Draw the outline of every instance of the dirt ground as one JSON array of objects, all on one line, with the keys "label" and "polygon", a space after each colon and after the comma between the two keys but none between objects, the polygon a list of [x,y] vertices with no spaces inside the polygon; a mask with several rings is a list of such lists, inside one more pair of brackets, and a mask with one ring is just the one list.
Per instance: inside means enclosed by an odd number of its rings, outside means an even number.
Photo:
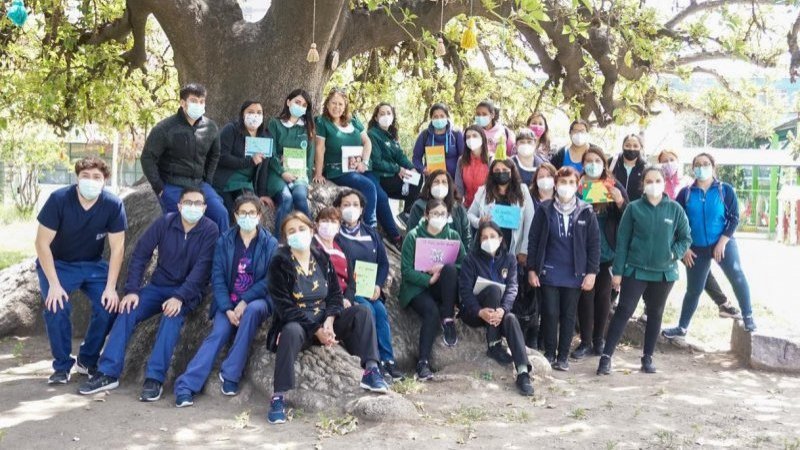
[{"label": "dirt ground", "polygon": [[597,358],[572,363],[570,373],[556,373],[551,380],[536,380],[536,397],[523,398],[514,391],[510,372],[493,363],[482,368],[458,367],[430,383],[403,383],[404,393],[417,407],[419,419],[403,423],[358,423],[336,414],[293,411],[293,420],[284,425],[270,425],[266,421],[266,398],[239,399],[212,395],[198,396],[194,407],[176,410],[172,394],[153,404],[138,403],[139,386],[124,386],[109,394],[86,398],[75,393],[82,376],[76,374],[67,386],[51,387],[45,383],[50,372],[48,344],[44,337],[22,339],[8,338],[0,342],[0,448],[16,449],[39,448],[164,448],[199,445],[215,448],[364,448],[376,445],[380,448],[653,448],[800,448],[800,377],[746,370],[727,352],[698,354],[671,352],[656,355],[659,373],[652,375],[639,374],[639,349],[620,347],[612,376],[596,377]]}]

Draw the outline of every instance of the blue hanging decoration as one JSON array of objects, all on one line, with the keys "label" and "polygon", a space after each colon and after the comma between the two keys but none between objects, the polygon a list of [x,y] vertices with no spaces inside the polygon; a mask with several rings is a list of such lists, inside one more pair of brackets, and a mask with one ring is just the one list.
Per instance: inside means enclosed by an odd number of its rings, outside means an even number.
[{"label": "blue hanging decoration", "polygon": [[12,0],[11,6],[8,8],[7,15],[14,25],[21,27],[23,26],[27,19],[28,15],[24,5],[23,0]]}]

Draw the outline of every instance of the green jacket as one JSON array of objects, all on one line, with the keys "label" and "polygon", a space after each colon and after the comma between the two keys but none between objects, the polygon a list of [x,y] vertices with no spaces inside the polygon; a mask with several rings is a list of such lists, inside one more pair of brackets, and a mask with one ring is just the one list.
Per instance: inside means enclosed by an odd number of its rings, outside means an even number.
[{"label": "green jacket", "polygon": [[390,136],[388,132],[379,127],[369,127],[368,134],[372,144],[372,150],[370,160],[372,171],[377,177],[383,178],[396,176],[399,172],[400,168],[413,169],[414,167],[403,151],[398,141]]},{"label": "green jacket", "polygon": [[[323,175],[327,178],[333,180],[343,175],[342,166],[342,146],[362,146],[361,133],[365,130],[363,125],[354,115],[351,119],[353,130],[349,133],[344,131],[324,116],[320,115],[315,118],[317,137],[325,139]],[[368,167],[370,161],[363,161]]]},{"label": "green jacket", "polygon": [[[462,204],[458,203],[451,212],[452,221],[449,225],[451,229],[455,230],[459,235],[465,249],[470,248],[472,241],[471,234],[471,230],[468,218],[467,211]],[[422,221],[427,203],[425,199],[419,199],[412,205],[407,224],[407,230],[412,230]]]},{"label": "green jacket", "polygon": [[269,172],[267,183],[267,195],[273,197],[281,192],[286,183],[283,179],[284,167],[282,160],[284,148],[305,148],[307,151],[307,171],[309,180],[313,179],[314,159],[315,155],[313,139],[308,139],[306,126],[302,125],[296,125],[287,128],[279,118],[271,118],[268,124],[268,130],[274,141],[273,155],[269,160],[268,168]]},{"label": "green jacket", "polygon": [[[446,225],[438,235],[432,235],[427,232],[427,222],[422,222],[407,234],[403,242],[401,254],[401,267],[402,281],[400,289],[399,298],[400,305],[405,308],[412,300],[430,286],[431,275],[425,272],[416,271],[414,268],[416,244],[417,237],[442,239],[451,240],[460,240],[459,234]],[[459,251],[459,255],[456,262],[456,267],[460,269],[461,263],[466,253],[464,245],[462,244]]]},{"label": "green jacket", "polygon": [[618,230],[616,252],[612,271],[614,275],[620,275],[646,281],[674,281],[678,279],[678,261],[690,247],[692,241],[687,217],[682,207],[665,195],[655,207],[644,197],[629,204],[622,215]]}]

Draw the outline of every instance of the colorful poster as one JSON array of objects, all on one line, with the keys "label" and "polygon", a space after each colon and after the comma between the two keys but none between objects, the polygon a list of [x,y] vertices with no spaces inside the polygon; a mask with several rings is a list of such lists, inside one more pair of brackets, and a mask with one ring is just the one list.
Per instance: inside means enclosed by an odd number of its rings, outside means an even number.
[{"label": "colorful poster", "polygon": [[369,299],[373,297],[376,285],[377,273],[378,267],[376,263],[371,263],[363,261],[357,260],[355,264],[354,273],[354,277],[356,284],[356,288],[355,295]]},{"label": "colorful poster", "polygon": [[307,157],[306,150],[295,148],[284,148],[284,170],[289,173],[297,177],[296,182],[301,182],[308,183],[307,162]]},{"label": "colorful poster", "polygon": [[429,172],[432,172],[436,170],[446,170],[445,150],[445,146],[425,146],[425,153],[426,165]]},{"label": "colorful poster", "polygon": [[358,164],[363,162],[363,146],[342,146],[342,173],[355,172]]},{"label": "colorful poster", "polygon": [[581,197],[585,202],[594,204],[601,203],[607,203],[612,201],[611,195],[605,182],[600,180],[596,181],[592,181],[584,180],[581,184]]},{"label": "colorful poster", "polygon": [[273,154],[273,138],[267,138],[247,136],[245,140],[245,156],[252,156],[256,154],[260,154],[265,157],[271,157]]},{"label": "colorful poster", "polygon": [[514,230],[518,229],[520,227],[521,217],[521,208],[516,205],[507,205],[495,204],[491,211],[492,221],[496,223],[500,228],[504,228]]},{"label": "colorful poster", "polygon": [[456,262],[460,250],[461,242],[457,240],[451,240],[427,238],[418,238],[416,241],[414,269],[418,271],[429,271],[434,265],[441,264],[451,264]]}]

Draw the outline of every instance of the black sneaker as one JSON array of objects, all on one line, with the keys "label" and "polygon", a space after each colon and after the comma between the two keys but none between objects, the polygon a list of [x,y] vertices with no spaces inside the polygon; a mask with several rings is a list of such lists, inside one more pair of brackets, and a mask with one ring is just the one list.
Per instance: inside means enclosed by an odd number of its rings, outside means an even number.
[{"label": "black sneaker", "polygon": [[97,366],[87,366],[83,365],[80,361],[77,361],[75,366],[77,374],[86,375],[92,378],[96,374],[97,370]]},{"label": "black sneaker", "polygon": [[567,358],[560,358],[553,364],[552,368],[559,371],[569,371],[569,364]]},{"label": "black sneaker", "polygon": [[513,358],[508,352],[507,348],[501,342],[490,346],[487,351],[487,355],[501,365],[508,365],[513,362]]},{"label": "black sneaker", "polygon": [[579,360],[588,356],[592,353],[592,347],[590,344],[582,342],[569,356],[574,359]]},{"label": "black sneaker", "polygon": [[161,383],[156,380],[149,378],[145,380],[141,394],[139,400],[145,402],[153,402],[159,400],[161,396],[163,391],[163,387]]},{"label": "black sneaker", "polygon": [[607,355],[602,355],[599,361],[598,368],[596,374],[599,375],[610,375],[611,371],[611,357]]},{"label": "black sneaker", "polygon": [[193,395],[189,393],[183,393],[185,394],[180,394],[176,396],[176,407],[179,408],[188,407],[193,405]]},{"label": "black sneaker", "polygon": [[119,386],[119,382],[117,378],[111,377],[98,372],[97,374],[81,385],[78,391],[81,395],[89,395],[104,391],[116,389]]},{"label": "black sneaker", "polygon": [[428,361],[419,361],[416,369],[417,375],[417,379],[423,381],[429,380],[433,378],[433,373],[429,365]]},{"label": "black sneaker", "polygon": [[48,379],[48,384],[52,385],[61,384],[63,385],[68,383],[70,379],[70,373],[66,371],[55,371]]},{"label": "black sneaker", "polygon": [[454,320],[449,320],[445,322],[442,322],[443,340],[445,345],[449,347],[455,347],[458,341],[458,337],[456,328]]},{"label": "black sneaker", "polygon": [[405,378],[405,374],[398,369],[395,362],[390,360],[391,361],[385,361],[381,363],[382,370],[386,381],[392,380],[395,381],[403,380]]},{"label": "black sneaker", "polygon": [[517,375],[516,380],[516,385],[521,395],[526,396],[532,396],[534,393],[534,388],[531,381],[529,373],[525,372]]},{"label": "black sneaker", "polygon": [[656,373],[656,368],[653,364],[653,359],[651,355],[644,355],[641,359],[641,371],[649,374]]},{"label": "black sneaker", "polygon": [[672,328],[664,329],[661,334],[668,339],[681,338],[686,336],[687,330],[680,327],[681,326],[677,326]]},{"label": "black sneaker", "polygon": [[752,333],[756,331],[757,329],[752,316],[748,316],[743,318],[744,326],[745,330]]},{"label": "black sneaker", "polygon": [[719,318],[730,318],[738,320],[742,319],[742,316],[739,310],[735,307],[729,302],[727,302],[718,306],[719,310]]},{"label": "black sneaker", "polygon": [[592,355],[597,356],[602,356],[605,344],[605,341],[602,339],[598,340],[595,340],[593,344]]}]

